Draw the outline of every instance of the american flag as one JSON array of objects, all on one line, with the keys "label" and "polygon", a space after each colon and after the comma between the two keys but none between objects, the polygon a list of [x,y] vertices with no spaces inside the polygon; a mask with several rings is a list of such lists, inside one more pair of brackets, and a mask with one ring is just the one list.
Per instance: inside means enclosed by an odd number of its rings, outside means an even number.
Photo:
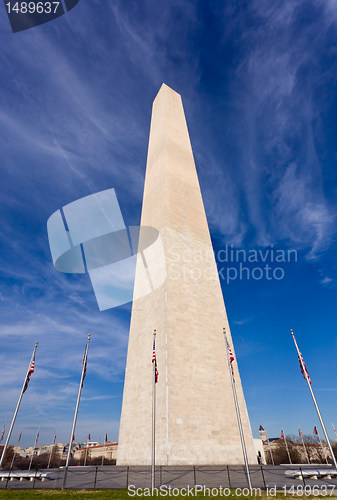
[{"label": "american flag", "polygon": [[107,443],[108,442],[107,433],[105,433],[105,435],[104,442]]},{"label": "american flag", "polygon": [[39,436],[39,430],[36,436],[35,445],[37,444]]},{"label": "american flag", "polygon": [[299,428],[299,435],[302,439],[303,438],[303,434],[301,430]]},{"label": "american flag", "polygon": [[87,365],[87,349],[84,354],[83,361],[84,370],[83,373],[82,388],[83,388],[84,379],[86,375]]},{"label": "american flag", "polygon": [[2,431],[1,438],[0,442],[2,442],[2,441],[4,437],[5,432],[6,424],[5,424]]},{"label": "american flag", "polygon": [[26,379],[24,388],[23,393],[27,390],[31,375],[34,373],[35,361],[35,352],[34,355],[30,365],[28,373]]},{"label": "american flag", "polygon": [[230,359],[230,363],[231,363],[233,362],[235,358],[234,357],[231,349],[229,345],[228,346],[229,353]]},{"label": "american flag", "polygon": [[280,439],[284,440],[284,438],[285,438],[283,429],[282,428]]},{"label": "american flag", "polygon": [[73,433],[72,442],[76,441],[75,440],[75,435]]},{"label": "american flag", "polygon": [[52,443],[54,446],[56,439],[56,430],[55,432],[53,440],[53,443]]},{"label": "american flag", "polygon": [[153,348],[152,363],[154,363],[155,369],[155,383],[159,382],[158,381],[159,373],[158,373],[156,357],[155,344],[155,339],[153,342]]},{"label": "american flag", "polygon": [[87,438],[87,439],[89,442],[91,438],[90,437],[90,431]]},{"label": "american flag", "polygon": [[229,344],[227,340],[227,348],[228,348],[230,364],[232,372],[233,380],[235,383],[234,375],[234,371],[233,364],[232,364],[234,360],[235,359]]},{"label": "american flag", "polygon": [[301,355],[300,350],[298,356],[298,357],[300,365],[301,372],[303,376],[310,384],[311,386],[311,380],[308,371],[304,362],[302,354]]},{"label": "american flag", "polygon": [[316,435],[318,435],[318,431],[316,425],[313,430],[313,434]]}]

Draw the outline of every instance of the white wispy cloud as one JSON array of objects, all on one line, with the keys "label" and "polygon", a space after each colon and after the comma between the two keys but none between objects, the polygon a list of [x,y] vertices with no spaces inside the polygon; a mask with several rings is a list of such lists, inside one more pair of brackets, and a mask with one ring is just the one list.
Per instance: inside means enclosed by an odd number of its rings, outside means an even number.
[{"label": "white wispy cloud", "polygon": [[252,316],[252,317],[245,318],[240,320],[233,320],[233,323],[240,326],[245,324],[253,320],[254,319],[256,318]]},{"label": "white wispy cloud", "polygon": [[[316,259],[331,246],[336,228],[336,203],[327,199],[323,187],[322,165],[316,147],[318,130],[313,128],[314,121],[323,111],[324,102],[318,102],[314,95],[329,75],[321,74],[319,79],[308,71],[305,79],[301,74],[318,61],[319,53],[312,40],[320,44],[329,29],[329,23],[300,25],[297,18],[299,10],[305,7],[303,0],[296,0],[275,4],[268,2],[253,2],[251,11],[258,16],[259,23],[252,28],[247,27],[240,39],[246,50],[233,71],[233,78],[229,85],[230,111],[229,121],[223,133],[215,128],[225,126],[219,121],[215,121],[214,128],[218,142],[223,136],[224,144],[221,159],[219,147],[212,142],[213,157],[210,166],[201,159],[199,163],[206,173],[200,173],[201,183],[205,183],[205,203],[212,229],[224,233],[225,241],[242,247],[246,237],[250,237],[250,244],[265,246],[281,242],[299,249],[307,249],[308,259]],[[241,18],[238,14],[232,25],[238,27]],[[228,142],[236,149],[231,151]],[[214,169],[215,162],[220,166]]]},{"label": "white wispy cloud", "polygon": [[310,242],[311,250],[307,257],[311,259],[316,258],[318,252],[326,250],[331,243],[335,224],[335,216],[329,209],[323,195],[317,196],[317,191],[311,189],[305,176],[298,172],[295,164],[290,164],[287,168],[274,194],[276,202],[275,211],[275,218],[278,223],[278,230],[280,235],[301,246],[306,246]]}]

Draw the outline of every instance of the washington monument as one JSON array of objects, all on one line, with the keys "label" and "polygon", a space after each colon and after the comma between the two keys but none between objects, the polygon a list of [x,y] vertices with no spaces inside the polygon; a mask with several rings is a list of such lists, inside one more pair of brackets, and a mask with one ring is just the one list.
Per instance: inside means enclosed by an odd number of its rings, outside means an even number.
[{"label": "washington monument", "polygon": [[[156,328],[156,350],[159,378],[156,387],[156,465],[244,464],[225,345],[223,326],[232,347],[232,341],[202,198],[180,95],[163,84],[153,104],[142,212],[141,226],[151,226],[159,231],[166,261],[157,264],[162,284],[157,288],[151,285],[151,279],[156,279],[155,275],[149,276],[144,256],[138,254],[135,282],[135,292],[132,310],[117,460],[117,465],[151,465],[152,385],[152,352],[153,332]],[[249,420],[237,365],[234,360],[235,382],[249,463],[257,463]],[[140,292],[145,282],[153,291],[147,294]],[[166,280],[162,279],[162,272],[166,272]]]}]

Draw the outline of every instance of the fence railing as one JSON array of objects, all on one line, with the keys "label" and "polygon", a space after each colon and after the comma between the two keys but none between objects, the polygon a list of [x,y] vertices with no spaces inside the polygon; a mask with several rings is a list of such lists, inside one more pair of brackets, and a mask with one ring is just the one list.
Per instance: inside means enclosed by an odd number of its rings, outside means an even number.
[{"label": "fence railing", "polygon": [[[155,487],[159,489],[203,488],[242,489],[248,487],[246,472],[244,466],[222,466],[157,466],[155,470]],[[269,465],[259,466],[250,466],[250,472],[252,487],[263,491],[272,488],[288,492],[293,486],[295,494],[300,490],[311,493],[311,489],[315,486],[324,493],[327,489],[337,491],[337,474],[333,474],[331,469],[317,464],[317,469],[312,467],[308,470],[305,466],[273,466]],[[68,468],[65,489],[122,489],[151,488],[151,466],[146,466],[74,466]],[[57,489],[62,488],[65,471],[64,467],[58,469],[22,471],[0,471],[0,489]]]}]

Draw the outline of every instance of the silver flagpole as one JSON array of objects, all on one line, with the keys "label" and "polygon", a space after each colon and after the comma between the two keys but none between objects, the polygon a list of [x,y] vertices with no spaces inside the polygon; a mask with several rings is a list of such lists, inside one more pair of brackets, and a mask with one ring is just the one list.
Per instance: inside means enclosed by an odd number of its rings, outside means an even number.
[{"label": "silver flagpole", "polygon": [[273,456],[270,444],[268,435],[267,428],[265,427],[267,439],[268,445],[269,450],[273,466],[274,464],[275,466]]},{"label": "silver flagpole", "polygon": [[105,451],[106,442],[107,430],[104,437],[104,449],[102,459],[102,466],[104,465]]},{"label": "silver flagpole", "polygon": [[4,447],[1,458],[0,463],[0,468],[1,470],[2,466],[5,455],[9,442],[15,422],[17,415],[21,402],[23,394],[26,388],[26,384],[29,374],[32,363],[34,359],[35,354],[38,344],[38,342],[36,342],[28,369],[26,375],[21,391],[15,411],[13,417],[11,424]]},{"label": "silver flagpole", "polygon": [[39,431],[40,427],[39,425],[38,429],[34,445],[30,460],[29,469],[27,470],[31,470],[31,467],[34,454],[37,442],[39,435]]},{"label": "silver flagpole", "polygon": [[[151,364],[153,364],[153,389],[152,412],[152,457],[151,478],[151,488],[153,492],[153,490],[155,486],[155,417],[156,395],[156,363],[155,361]],[[156,331],[155,329],[153,334],[154,340],[154,344],[155,346]]]},{"label": "silver flagpole", "polygon": [[291,332],[297,351],[300,362],[304,376],[307,382],[312,398],[318,415],[320,422],[322,428],[331,454],[332,459],[337,471],[337,464],[335,456],[332,449],[331,445],[325,426],[318,406],[311,386],[311,382],[309,378],[308,373],[305,366],[304,361],[300,352],[293,330],[291,330]]},{"label": "silver flagpole", "polygon": [[284,437],[284,439],[286,446],[288,456],[290,464],[292,464],[292,461],[291,460],[289,451],[288,446],[285,435],[283,429],[283,427],[281,427]]},{"label": "silver flagpole", "polygon": [[63,489],[65,488],[67,473],[70,459],[72,442],[75,430],[78,411],[81,394],[86,367],[87,361],[88,350],[90,338],[91,335],[89,333],[88,337],[83,360],[81,377],[80,382],[77,400],[75,410],[71,433],[70,437],[68,453],[66,463],[64,476],[62,488]]},{"label": "silver flagpole", "polygon": [[300,429],[298,424],[299,434],[301,438],[302,442],[302,443],[307,459],[308,464],[310,464],[309,458],[304,442],[303,438],[303,434],[300,430]]},{"label": "silver flagpole", "polygon": [[57,428],[57,426],[54,434],[53,442],[51,448],[48,464],[47,469],[49,469],[51,461],[52,454],[55,443]]},{"label": "silver flagpole", "polygon": [[230,359],[229,346],[226,335],[226,331],[224,327],[223,330],[226,346],[228,365],[230,374],[233,393],[238,423],[241,441],[243,454],[245,463],[247,479],[250,491],[252,488],[248,460],[246,448],[243,431],[239,408],[236,391],[232,367]]},{"label": "silver flagpole", "polygon": [[328,462],[326,454],[324,449],[322,443],[319,433],[318,428],[317,430],[316,421],[315,423],[315,427],[317,431],[317,434],[319,439],[320,445],[324,455],[325,459],[325,460],[328,466]]},{"label": "silver flagpole", "polygon": [[[12,469],[16,455],[16,453],[14,450],[12,461],[10,467],[10,471],[11,473]],[[19,445],[20,439],[21,441],[21,436],[24,423],[23,423],[21,427],[20,434],[19,432],[19,437],[17,445]]]},{"label": "silver flagpole", "polygon": [[[88,447],[88,439],[87,440],[86,450],[85,453],[84,466],[86,466],[87,455]],[[89,437],[90,433],[90,429],[89,428],[89,433],[88,437]]]}]

